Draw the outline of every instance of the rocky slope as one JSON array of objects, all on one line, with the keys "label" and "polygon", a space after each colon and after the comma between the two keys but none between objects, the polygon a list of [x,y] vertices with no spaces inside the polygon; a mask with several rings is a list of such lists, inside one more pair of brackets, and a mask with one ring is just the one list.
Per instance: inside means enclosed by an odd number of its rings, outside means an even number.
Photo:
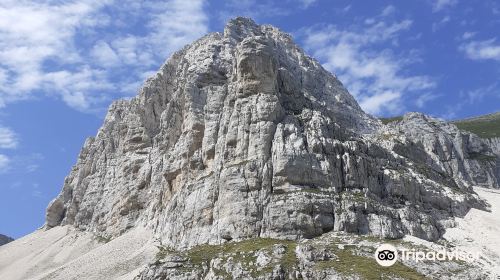
[{"label": "rocky slope", "polygon": [[[456,217],[463,217],[471,208],[486,209],[487,204],[474,193],[472,184],[498,188],[498,174],[491,149],[472,134],[463,133],[455,127],[419,114],[409,114],[403,121],[386,126],[363,111],[337,78],[301,50],[288,35],[271,26],[258,25],[246,17],[229,21],[222,33],[209,34],[174,54],[153,78],[149,79],[135,98],[113,103],[97,136],[87,140],[59,195],[50,204],[47,210],[45,229],[50,231],[65,226],[94,235],[103,240],[116,240],[139,228],[145,230],[164,252],[188,252],[200,246],[216,246],[215,255],[226,246],[234,248],[246,240],[274,240],[263,245],[267,250],[256,265],[272,269],[271,274],[263,273],[263,279],[296,275],[310,279],[333,277],[318,270],[307,277],[309,267],[297,265],[286,266],[286,254],[304,255],[302,263],[317,262],[314,251],[295,244],[306,239],[322,240],[343,232],[349,236],[362,235],[366,237],[398,239],[408,235],[432,241],[439,240]],[[178,274],[180,279],[196,279],[210,271],[207,262],[194,263],[193,270],[187,270],[175,259],[166,261],[161,257],[137,276],[143,279],[162,279],[164,272]],[[435,270],[416,272],[412,270],[407,273],[430,274]],[[237,262],[229,271],[242,270]],[[263,259],[277,262],[269,268]],[[206,279],[221,279],[219,275],[208,275]],[[252,249],[249,254],[259,253]]]},{"label": "rocky slope", "polygon": [[490,114],[462,120],[455,121],[451,122],[459,127],[459,128],[476,134],[487,142],[494,152],[498,155],[500,155],[500,112]]},{"label": "rocky slope", "polygon": [[7,236],[0,234],[0,246],[1,246],[10,242],[14,240],[13,239]]},{"label": "rocky slope", "polygon": [[383,130],[382,135],[389,137],[388,145],[397,153],[429,167],[437,173],[452,177],[456,184],[462,187],[480,186],[498,188],[500,180],[499,163],[500,158],[495,146],[487,139],[483,139],[472,133],[458,129],[455,125],[418,113],[408,113],[402,118],[388,123],[387,128]]}]

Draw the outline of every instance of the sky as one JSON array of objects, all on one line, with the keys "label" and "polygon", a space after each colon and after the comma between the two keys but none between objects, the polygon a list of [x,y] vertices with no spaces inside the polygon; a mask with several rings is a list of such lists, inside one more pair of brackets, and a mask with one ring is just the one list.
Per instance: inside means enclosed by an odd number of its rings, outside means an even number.
[{"label": "sky", "polygon": [[384,117],[400,115],[410,111],[419,111],[444,119],[456,119],[500,111],[500,2],[493,0],[418,0],[411,1],[283,0],[258,1],[254,0],[231,0],[227,1],[185,0],[142,1],[130,0],[40,0],[36,1],[2,0],[0,4],[0,233],[18,238],[31,232],[43,225],[46,206],[59,192],[86,138],[95,135],[102,122],[109,104],[114,100],[133,97],[144,80],[158,69],[173,52],[209,32],[221,32],[227,19],[237,16],[247,16],[262,24],[272,24],[291,34],[302,48],[338,77],[366,111],[374,115]]}]

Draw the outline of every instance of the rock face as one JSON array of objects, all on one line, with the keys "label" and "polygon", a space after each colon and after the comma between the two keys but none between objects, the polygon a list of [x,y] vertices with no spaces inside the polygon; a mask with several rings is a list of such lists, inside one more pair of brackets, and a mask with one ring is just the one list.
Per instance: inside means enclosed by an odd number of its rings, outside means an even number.
[{"label": "rock face", "polygon": [[10,242],[14,240],[13,239],[7,236],[0,234],[0,246],[1,246]]},{"label": "rock face", "polygon": [[394,140],[389,142],[395,152],[416,162],[429,167],[440,174],[451,177],[460,188],[465,188],[473,186],[491,187],[498,188],[500,180],[500,173],[498,169],[499,154],[494,139],[481,139],[477,135],[460,130],[455,125],[418,113],[407,113],[400,122],[389,123],[389,129],[385,130],[384,134],[391,133]]},{"label": "rock face", "polygon": [[[491,150],[472,135],[462,133],[451,126],[441,125],[420,115],[410,115],[400,124],[386,126],[363,111],[337,78],[294,44],[290,36],[271,26],[255,24],[251,19],[238,18],[229,22],[222,33],[209,34],[174,54],[153,78],[149,79],[135,99],[113,103],[97,136],[87,140],[74,167],[64,183],[62,191],[47,208],[46,227],[70,225],[108,237],[116,237],[137,226],[144,226],[166,245],[178,249],[205,243],[218,244],[233,240],[261,237],[284,239],[297,239],[314,237],[333,230],[395,238],[409,234],[429,240],[436,240],[441,236],[448,221],[456,216],[463,216],[472,207],[482,208],[485,204],[475,196],[470,186],[476,183],[498,188],[498,174],[493,174],[494,163],[471,158],[477,155],[491,156]],[[430,138],[421,128],[430,129],[433,134]]]},{"label": "rock face", "polygon": [[484,141],[488,143],[488,144],[491,148],[494,153],[500,156],[500,138],[496,137],[492,138],[486,139]]}]

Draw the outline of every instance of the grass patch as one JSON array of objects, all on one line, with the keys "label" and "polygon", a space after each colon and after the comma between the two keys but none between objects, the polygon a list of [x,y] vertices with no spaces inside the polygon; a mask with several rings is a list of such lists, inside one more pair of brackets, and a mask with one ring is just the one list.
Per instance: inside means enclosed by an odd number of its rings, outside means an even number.
[{"label": "grass patch", "polygon": [[381,120],[383,124],[387,124],[393,122],[398,122],[402,120],[403,120],[403,116],[395,116],[397,117],[384,118],[380,118],[380,120]]},{"label": "grass patch", "polygon": [[376,259],[355,254],[349,246],[347,246],[343,249],[339,249],[335,247],[329,248],[333,251],[337,258],[335,259],[324,261],[320,261],[316,264],[316,268],[320,270],[325,270],[332,269],[343,275],[358,275],[361,279],[374,280],[385,279],[389,277],[398,277],[404,279],[416,280],[427,279],[426,277],[415,270],[404,265],[399,262],[390,267],[383,267],[377,264]]},{"label": "grass patch", "polygon": [[163,259],[167,256],[175,252],[176,251],[168,247],[164,246],[158,246],[156,247],[160,250],[156,253],[156,261],[159,261]]},{"label": "grass patch", "polygon": [[[284,269],[289,270],[296,266],[297,260],[295,253],[296,243],[293,241],[282,240],[263,238],[257,238],[236,242],[231,242],[220,245],[207,245],[207,244],[196,246],[189,250],[186,254],[192,264],[196,266],[202,265],[204,263],[208,263],[214,258],[222,258],[224,263],[231,259],[236,263],[241,263],[241,264],[245,270],[249,270],[252,276],[255,277],[262,274],[272,272],[273,266],[278,263],[271,263],[259,271],[257,270],[255,253],[260,250],[265,249],[271,250],[273,246],[281,244],[285,246],[286,250],[279,263],[280,264],[282,265]],[[228,273],[225,271],[213,271],[217,274],[223,276]]]},{"label": "grass patch", "polygon": [[479,117],[470,119],[454,121],[452,122],[459,128],[473,133],[477,135],[482,138],[489,138],[500,137],[500,113],[495,113],[497,114],[493,114]]},{"label": "grass patch", "polygon": [[471,159],[481,161],[496,161],[497,157],[493,155],[488,155],[480,153],[469,153],[469,159]]},{"label": "grass patch", "polygon": [[112,239],[113,238],[99,235],[95,235],[96,240],[100,243],[109,243]]}]

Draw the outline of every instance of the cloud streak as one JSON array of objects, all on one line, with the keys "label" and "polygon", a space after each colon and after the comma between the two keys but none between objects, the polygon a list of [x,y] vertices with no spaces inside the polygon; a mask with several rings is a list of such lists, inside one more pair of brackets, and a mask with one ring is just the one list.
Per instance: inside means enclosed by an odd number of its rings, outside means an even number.
[{"label": "cloud streak", "polygon": [[[0,125],[0,149],[13,149],[17,148],[19,143],[17,135],[9,128]],[[11,161],[11,160],[7,155],[3,154],[0,153],[0,173],[4,173],[10,169]]]},{"label": "cloud streak", "polygon": [[0,126],[0,148],[5,149],[13,149],[17,147],[18,145],[18,140],[17,136],[10,128],[6,127]]},{"label": "cloud streak", "polygon": [[[403,20],[391,23],[379,18],[367,20],[364,26],[353,26],[342,30],[332,25],[309,28],[301,32],[306,48],[312,52],[314,56],[319,58],[325,67],[336,74],[349,90],[358,100],[363,109],[373,114],[391,114],[400,113],[404,108],[402,99],[410,93],[422,93],[435,87],[434,81],[429,76],[403,74],[403,68],[414,61],[395,55],[393,50],[379,47],[384,43],[388,42],[397,45],[398,35],[411,27],[413,21]],[[386,9],[382,12],[382,16],[394,13]],[[423,103],[422,99],[418,102]]]},{"label": "cloud streak", "polygon": [[447,8],[455,6],[458,2],[457,0],[432,0],[432,8],[433,12],[438,12]]},{"label": "cloud streak", "polygon": [[8,170],[10,163],[10,159],[6,156],[2,154],[0,154],[0,173],[3,173]]},{"label": "cloud streak", "polygon": [[497,43],[495,39],[489,39],[491,40],[477,41],[472,41],[462,44],[459,48],[469,59],[478,60],[493,60],[500,61],[500,43]]}]

